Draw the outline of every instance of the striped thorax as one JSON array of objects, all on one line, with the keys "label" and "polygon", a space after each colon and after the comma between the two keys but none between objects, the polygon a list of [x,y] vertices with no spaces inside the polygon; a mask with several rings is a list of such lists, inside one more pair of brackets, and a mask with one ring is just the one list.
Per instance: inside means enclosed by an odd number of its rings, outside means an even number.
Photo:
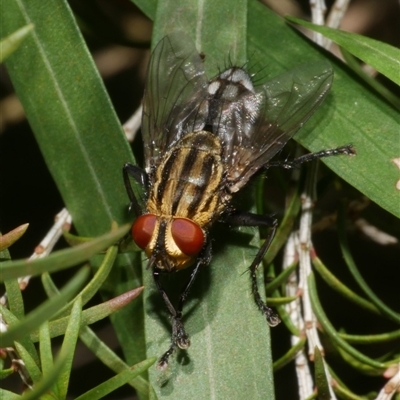
[{"label": "striped thorax", "polygon": [[224,173],[224,165],[222,159],[222,147],[218,137],[208,131],[192,132],[182,138],[165,154],[154,174],[147,202],[147,213],[140,218],[147,218],[152,234],[145,251],[149,257],[156,255],[156,264],[159,269],[172,271],[185,268],[191,264],[203,246],[207,235],[207,229],[221,213],[230,199],[230,195],[225,192],[223,183]]}]

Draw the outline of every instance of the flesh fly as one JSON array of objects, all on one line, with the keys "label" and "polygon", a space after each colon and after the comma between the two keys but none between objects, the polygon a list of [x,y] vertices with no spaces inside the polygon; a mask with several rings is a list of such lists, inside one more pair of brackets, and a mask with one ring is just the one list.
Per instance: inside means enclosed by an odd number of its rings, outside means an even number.
[{"label": "flesh fly", "polygon": [[[132,236],[137,245],[143,249],[148,257],[147,268],[151,270],[157,287],[172,318],[172,344],[160,359],[158,366],[165,369],[169,358],[176,348],[187,349],[191,344],[182,321],[183,306],[199,270],[211,260],[210,229],[216,220],[243,226],[266,226],[270,228],[269,237],[262,246],[250,267],[251,285],[255,301],[271,327],[280,323],[279,318],[261,298],[257,285],[256,271],[270,244],[278,222],[274,217],[237,211],[231,204],[232,197],[243,188],[258,170],[278,165],[288,168],[322,157],[340,154],[353,154],[352,146],[347,146],[306,155],[291,161],[275,162],[270,161],[315,111],[326,97],[333,80],[333,71],[326,61],[307,64],[269,81],[261,87],[254,88],[250,75],[242,67],[230,67],[209,81],[204,71],[203,59],[190,41],[178,32],[163,38],[155,48],[150,61],[143,103],[142,128],[145,162],[145,171],[128,163],[123,168],[124,181],[131,205],[138,217],[132,226]],[[188,267],[193,268],[190,278],[181,294],[177,305],[172,304],[162,285],[160,276],[179,271]],[[141,208],[130,185],[129,174],[145,187],[146,207]]]}]

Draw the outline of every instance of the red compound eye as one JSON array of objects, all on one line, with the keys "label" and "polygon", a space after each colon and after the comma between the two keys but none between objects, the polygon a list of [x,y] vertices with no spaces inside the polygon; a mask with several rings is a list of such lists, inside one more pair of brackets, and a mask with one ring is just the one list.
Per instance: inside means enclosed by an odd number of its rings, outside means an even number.
[{"label": "red compound eye", "polygon": [[173,220],[171,227],[171,232],[174,240],[176,244],[183,253],[189,256],[197,254],[202,248],[204,244],[204,234],[200,226],[193,222],[189,220],[181,218],[178,218]]},{"label": "red compound eye", "polygon": [[134,241],[140,248],[145,249],[149,243],[153,234],[155,228],[156,220],[156,216],[152,214],[146,214],[139,217],[134,223],[132,227],[132,236]]}]

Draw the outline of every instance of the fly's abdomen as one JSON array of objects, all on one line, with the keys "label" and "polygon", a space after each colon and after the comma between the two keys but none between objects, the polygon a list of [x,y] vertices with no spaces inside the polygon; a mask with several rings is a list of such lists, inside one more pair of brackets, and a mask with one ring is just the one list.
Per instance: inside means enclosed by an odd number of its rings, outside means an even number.
[{"label": "fly's abdomen", "polygon": [[153,184],[150,191],[147,207],[149,212],[159,216],[187,218],[192,220],[202,227],[206,227],[222,211],[223,203],[221,190],[224,167],[221,157],[221,143],[217,136],[205,131],[190,133],[179,141],[166,153],[156,171]]}]

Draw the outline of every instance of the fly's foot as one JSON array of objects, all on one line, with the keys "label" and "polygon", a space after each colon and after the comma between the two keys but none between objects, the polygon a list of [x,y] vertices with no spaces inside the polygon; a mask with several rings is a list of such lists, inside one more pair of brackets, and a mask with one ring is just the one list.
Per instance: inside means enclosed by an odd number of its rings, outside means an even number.
[{"label": "fly's foot", "polygon": [[274,327],[280,323],[281,321],[277,314],[269,307],[268,306],[264,304],[264,305],[261,309],[262,312],[265,316],[269,325],[269,326]]},{"label": "fly's foot", "polygon": [[168,368],[169,364],[168,360],[175,350],[176,347],[174,343],[163,355],[159,360],[157,364],[157,369],[161,371],[165,371]]},{"label": "fly's foot", "polygon": [[157,367],[160,371],[165,371],[169,364],[169,357],[175,352],[176,348],[181,348],[179,349],[185,350],[190,347],[190,341],[189,337],[184,328],[183,324],[181,320],[181,316],[180,315],[173,318],[172,341],[170,348],[165,352],[158,362]]},{"label": "fly's foot", "polygon": [[173,323],[173,336],[172,340],[174,341],[179,348],[185,350],[190,347],[190,342],[189,337],[185,330],[182,322],[180,318],[174,318]]}]

